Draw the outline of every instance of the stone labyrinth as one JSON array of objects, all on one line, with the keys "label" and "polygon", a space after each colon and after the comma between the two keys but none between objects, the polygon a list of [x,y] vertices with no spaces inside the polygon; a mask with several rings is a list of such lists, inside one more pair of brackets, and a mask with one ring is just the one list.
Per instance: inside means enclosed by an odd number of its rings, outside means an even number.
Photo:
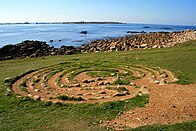
[{"label": "stone labyrinth", "polygon": [[110,63],[105,64],[81,63],[72,63],[67,62],[52,66],[43,68],[27,73],[19,78],[12,86],[12,90],[17,94],[29,97],[35,100],[39,100],[47,102],[49,101],[53,102],[72,103],[92,103],[112,101],[129,99],[138,95],[149,94],[150,91],[148,86],[152,85],[163,85],[167,83],[173,82],[177,80],[170,72],[164,69],[157,67],[148,67],[140,65],[125,65],[121,66],[117,65],[110,65]]}]

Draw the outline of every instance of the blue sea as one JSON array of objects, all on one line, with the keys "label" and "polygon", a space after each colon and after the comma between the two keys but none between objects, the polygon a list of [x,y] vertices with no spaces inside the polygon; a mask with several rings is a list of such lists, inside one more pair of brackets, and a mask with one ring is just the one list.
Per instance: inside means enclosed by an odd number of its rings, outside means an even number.
[{"label": "blue sea", "polygon": [[[0,25],[0,47],[3,47],[4,45],[11,44],[16,44],[26,40],[35,40],[44,41],[51,46],[57,47],[61,47],[62,45],[71,46],[80,46],[83,44],[87,44],[94,40],[120,37],[129,35],[131,34],[127,34],[127,31],[135,31],[156,32],[165,31],[167,32],[180,31],[188,29],[196,29],[196,26],[189,26],[167,25],[163,25],[143,24],[20,24],[16,25]],[[82,31],[86,31],[89,33],[85,35],[80,33]],[[147,26],[150,28],[145,28],[143,27]],[[53,42],[49,41],[53,40]]]}]

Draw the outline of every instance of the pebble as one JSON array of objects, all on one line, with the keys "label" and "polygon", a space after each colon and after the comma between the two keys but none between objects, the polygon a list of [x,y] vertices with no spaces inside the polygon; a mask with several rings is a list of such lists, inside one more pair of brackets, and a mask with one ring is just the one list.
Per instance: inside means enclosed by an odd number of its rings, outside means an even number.
[{"label": "pebble", "polygon": [[96,81],[100,81],[104,79],[100,77],[99,76],[96,80]]},{"label": "pebble", "polygon": [[136,84],[134,83],[130,83],[130,86],[136,86]]},{"label": "pebble", "polygon": [[78,82],[77,84],[72,85],[75,87],[80,87],[81,86]]},{"label": "pebble", "polygon": [[81,82],[86,83],[90,83],[90,81],[88,80],[84,80]]},{"label": "pebble", "polygon": [[30,94],[28,94],[28,97],[32,97],[32,95]]},{"label": "pebble", "polygon": [[81,85],[81,87],[87,87],[87,85]]},{"label": "pebble", "polygon": [[98,94],[106,94],[106,92],[105,91],[102,91],[98,92]]},{"label": "pebble", "polygon": [[163,85],[167,83],[166,82],[165,79],[162,79],[159,83],[159,85]]},{"label": "pebble", "polygon": [[162,78],[165,78],[169,76],[167,74],[163,74],[159,76]]},{"label": "pebble", "polygon": [[129,92],[127,91],[122,91],[124,92],[119,92],[114,95],[113,97],[120,96],[124,96],[129,94]]},{"label": "pebble", "polygon": [[110,83],[111,82],[107,81],[103,84],[108,85],[110,85]]},{"label": "pebble", "polygon": [[104,85],[104,82],[99,82],[98,85]]},{"label": "pebble", "polygon": [[111,73],[111,76],[115,76],[115,73]]},{"label": "pebble", "polygon": [[174,78],[173,81],[174,82],[180,81],[179,80],[178,78]]},{"label": "pebble", "polygon": [[157,80],[154,81],[155,84],[159,84],[161,82]]},{"label": "pebble", "polygon": [[35,96],[32,98],[36,101],[39,101],[40,100],[40,96]]},{"label": "pebble", "polygon": [[104,99],[104,97],[97,97],[97,99]]},{"label": "pebble", "polygon": [[37,92],[41,91],[38,89],[33,90],[36,92]]}]

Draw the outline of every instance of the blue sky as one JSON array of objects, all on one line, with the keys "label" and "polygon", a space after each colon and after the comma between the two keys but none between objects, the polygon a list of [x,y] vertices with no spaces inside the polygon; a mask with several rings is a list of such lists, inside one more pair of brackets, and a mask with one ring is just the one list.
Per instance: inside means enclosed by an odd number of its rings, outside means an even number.
[{"label": "blue sky", "polygon": [[43,22],[72,21],[118,21],[130,23],[144,23],[161,24],[165,24],[196,25],[196,0],[0,0],[0,22]]}]

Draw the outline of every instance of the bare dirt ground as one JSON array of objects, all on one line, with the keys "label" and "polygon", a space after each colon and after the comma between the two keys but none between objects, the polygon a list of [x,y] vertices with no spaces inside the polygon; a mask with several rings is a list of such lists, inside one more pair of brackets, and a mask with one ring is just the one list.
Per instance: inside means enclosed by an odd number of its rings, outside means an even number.
[{"label": "bare dirt ground", "polygon": [[[146,94],[149,95],[149,103],[143,108],[136,108],[122,113],[121,115],[110,121],[105,121],[102,126],[113,128],[117,130],[121,130],[125,128],[125,127],[134,128],[141,126],[157,124],[168,124],[179,123],[194,120],[196,120],[196,84],[186,85],[180,85],[172,83],[173,82],[178,81],[171,72],[167,70],[158,68],[157,69],[141,66],[139,67],[127,67],[123,69],[118,69],[120,74],[121,73],[128,71],[132,72],[132,76],[138,77],[137,81],[132,79],[129,85],[115,85],[110,83],[116,82],[117,76],[113,74],[111,76],[93,77],[88,74],[88,71],[85,71],[76,75],[72,80],[68,79],[68,76],[75,71],[64,74],[60,79],[59,77],[65,70],[58,72],[51,77],[47,80],[44,78],[50,73],[50,69],[42,69],[29,74],[23,77],[17,81],[13,84],[12,89],[15,93],[43,101],[59,102],[66,103],[71,103],[75,104],[80,103],[92,103],[113,101],[120,100],[124,100],[132,98],[138,95],[142,95]],[[80,101],[62,100],[56,99],[60,95],[65,95],[71,97],[78,98],[80,97],[84,100]],[[26,91],[22,91],[20,88],[21,84],[26,78]],[[116,89],[121,86],[127,90],[120,92],[116,90]],[[33,84],[34,79],[39,79],[39,81]]]},{"label": "bare dirt ground", "polygon": [[[149,82],[149,78],[151,77],[149,72],[146,72],[146,77],[143,78],[139,80],[135,81],[135,83],[139,85],[141,84],[144,86],[149,88],[149,104],[148,104],[143,108],[136,108],[123,113],[119,116],[114,119],[115,120],[105,122],[103,125],[109,127],[111,127],[117,130],[122,130],[125,126],[130,128],[134,128],[147,125],[160,124],[169,124],[180,123],[193,120],[196,120],[196,84],[186,85],[168,84],[160,85]],[[167,81],[169,82],[173,80],[173,76],[171,72],[165,70],[165,71],[168,75]],[[160,79],[160,76],[158,76],[158,72],[154,71],[156,76]]]}]

